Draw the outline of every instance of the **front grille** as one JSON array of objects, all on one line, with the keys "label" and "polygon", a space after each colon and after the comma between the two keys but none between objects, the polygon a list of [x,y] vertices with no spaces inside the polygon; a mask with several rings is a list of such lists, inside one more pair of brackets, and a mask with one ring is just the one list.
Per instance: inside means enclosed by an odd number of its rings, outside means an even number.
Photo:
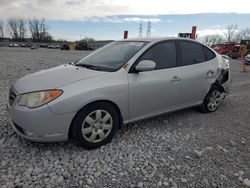
[{"label": "front grille", "polygon": [[12,103],[13,105],[15,98],[16,100],[17,95],[14,90],[12,86],[9,91],[9,103],[12,107]]}]

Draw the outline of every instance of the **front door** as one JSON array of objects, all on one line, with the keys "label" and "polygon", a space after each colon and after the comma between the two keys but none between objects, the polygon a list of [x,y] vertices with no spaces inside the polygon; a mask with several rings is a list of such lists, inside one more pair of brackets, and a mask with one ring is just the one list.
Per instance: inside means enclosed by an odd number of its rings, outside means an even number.
[{"label": "front door", "polygon": [[128,78],[129,86],[129,114],[130,120],[134,120],[142,118],[161,113],[162,112],[173,109],[179,105],[180,97],[180,89],[181,79],[177,65],[176,56],[176,45],[175,41],[164,41],[154,45],[145,52],[135,63],[135,65],[142,60],[150,60],[155,62],[156,66],[155,70],[151,71],[141,72],[137,73],[132,69],[136,66],[131,66],[132,72],[130,71]]}]

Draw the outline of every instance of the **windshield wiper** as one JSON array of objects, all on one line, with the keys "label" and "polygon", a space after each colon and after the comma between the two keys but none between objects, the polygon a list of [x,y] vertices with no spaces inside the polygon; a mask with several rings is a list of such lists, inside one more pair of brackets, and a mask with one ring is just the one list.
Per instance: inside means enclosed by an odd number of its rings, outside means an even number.
[{"label": "windshield wiper", "polygon": [[83,67],[94,70],[103,70],[99,67],[97,67],[93,65],[83,64],[75,64],[75,66],[79,66]]},{"label": "windshield wiper", "polygon": [[76,60],[76,61],[68,63],[70,65],[74,65],[81,60]]},{"label": "windshield wiper", "polygon": [[75,64],[75,66],[79,66],[94,70],[100,71],[104,71],[111,72],[113,71],[113,69],[104,67],[94,66],[96,65],[82,64]]}]

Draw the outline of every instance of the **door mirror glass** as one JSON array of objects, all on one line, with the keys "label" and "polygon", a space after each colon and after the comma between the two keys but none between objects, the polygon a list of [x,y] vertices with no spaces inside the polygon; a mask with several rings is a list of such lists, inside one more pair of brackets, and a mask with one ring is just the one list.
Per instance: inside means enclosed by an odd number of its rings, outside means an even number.
[{"label": "door mirror glass", "polygon": [[139,72],[150,71],[154,70],[156,66],[156,63],[154,61],[148,60],[143,60],[141,61],[136,65],[135,70]]}]

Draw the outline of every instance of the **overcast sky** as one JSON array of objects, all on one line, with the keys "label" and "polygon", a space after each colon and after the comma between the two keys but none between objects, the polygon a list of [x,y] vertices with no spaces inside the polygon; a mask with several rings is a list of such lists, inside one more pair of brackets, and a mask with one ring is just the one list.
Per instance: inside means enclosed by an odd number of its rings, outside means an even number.
[{"label": "overcast sky", "polygon": [[[121,38],[123,29],[129,30],[129,36],[136,37],[138,33],[139,22],[144,22],[144,32],[146,32],[146,21],[152,21],[152,35],[174,35],[180,32],[189,32],[192,25],[197,25],[200,34],[223,33],[223,28],[228,24],[237,24],[241,28],[250,26],[250,0],[160,0],[155,0],[151,1],[145,0],[0,0],[0,20],[5,20],[10,17],[21,17],[26,19],[36,17],[40,18],[45,17],[47,20],[51,31],[55,38],[63,38],[72,40],[76,40],[83,36],[93,37],[99,39],[114,39]],[[208,14],[198,14],[200,13],[210,13]]]}]

